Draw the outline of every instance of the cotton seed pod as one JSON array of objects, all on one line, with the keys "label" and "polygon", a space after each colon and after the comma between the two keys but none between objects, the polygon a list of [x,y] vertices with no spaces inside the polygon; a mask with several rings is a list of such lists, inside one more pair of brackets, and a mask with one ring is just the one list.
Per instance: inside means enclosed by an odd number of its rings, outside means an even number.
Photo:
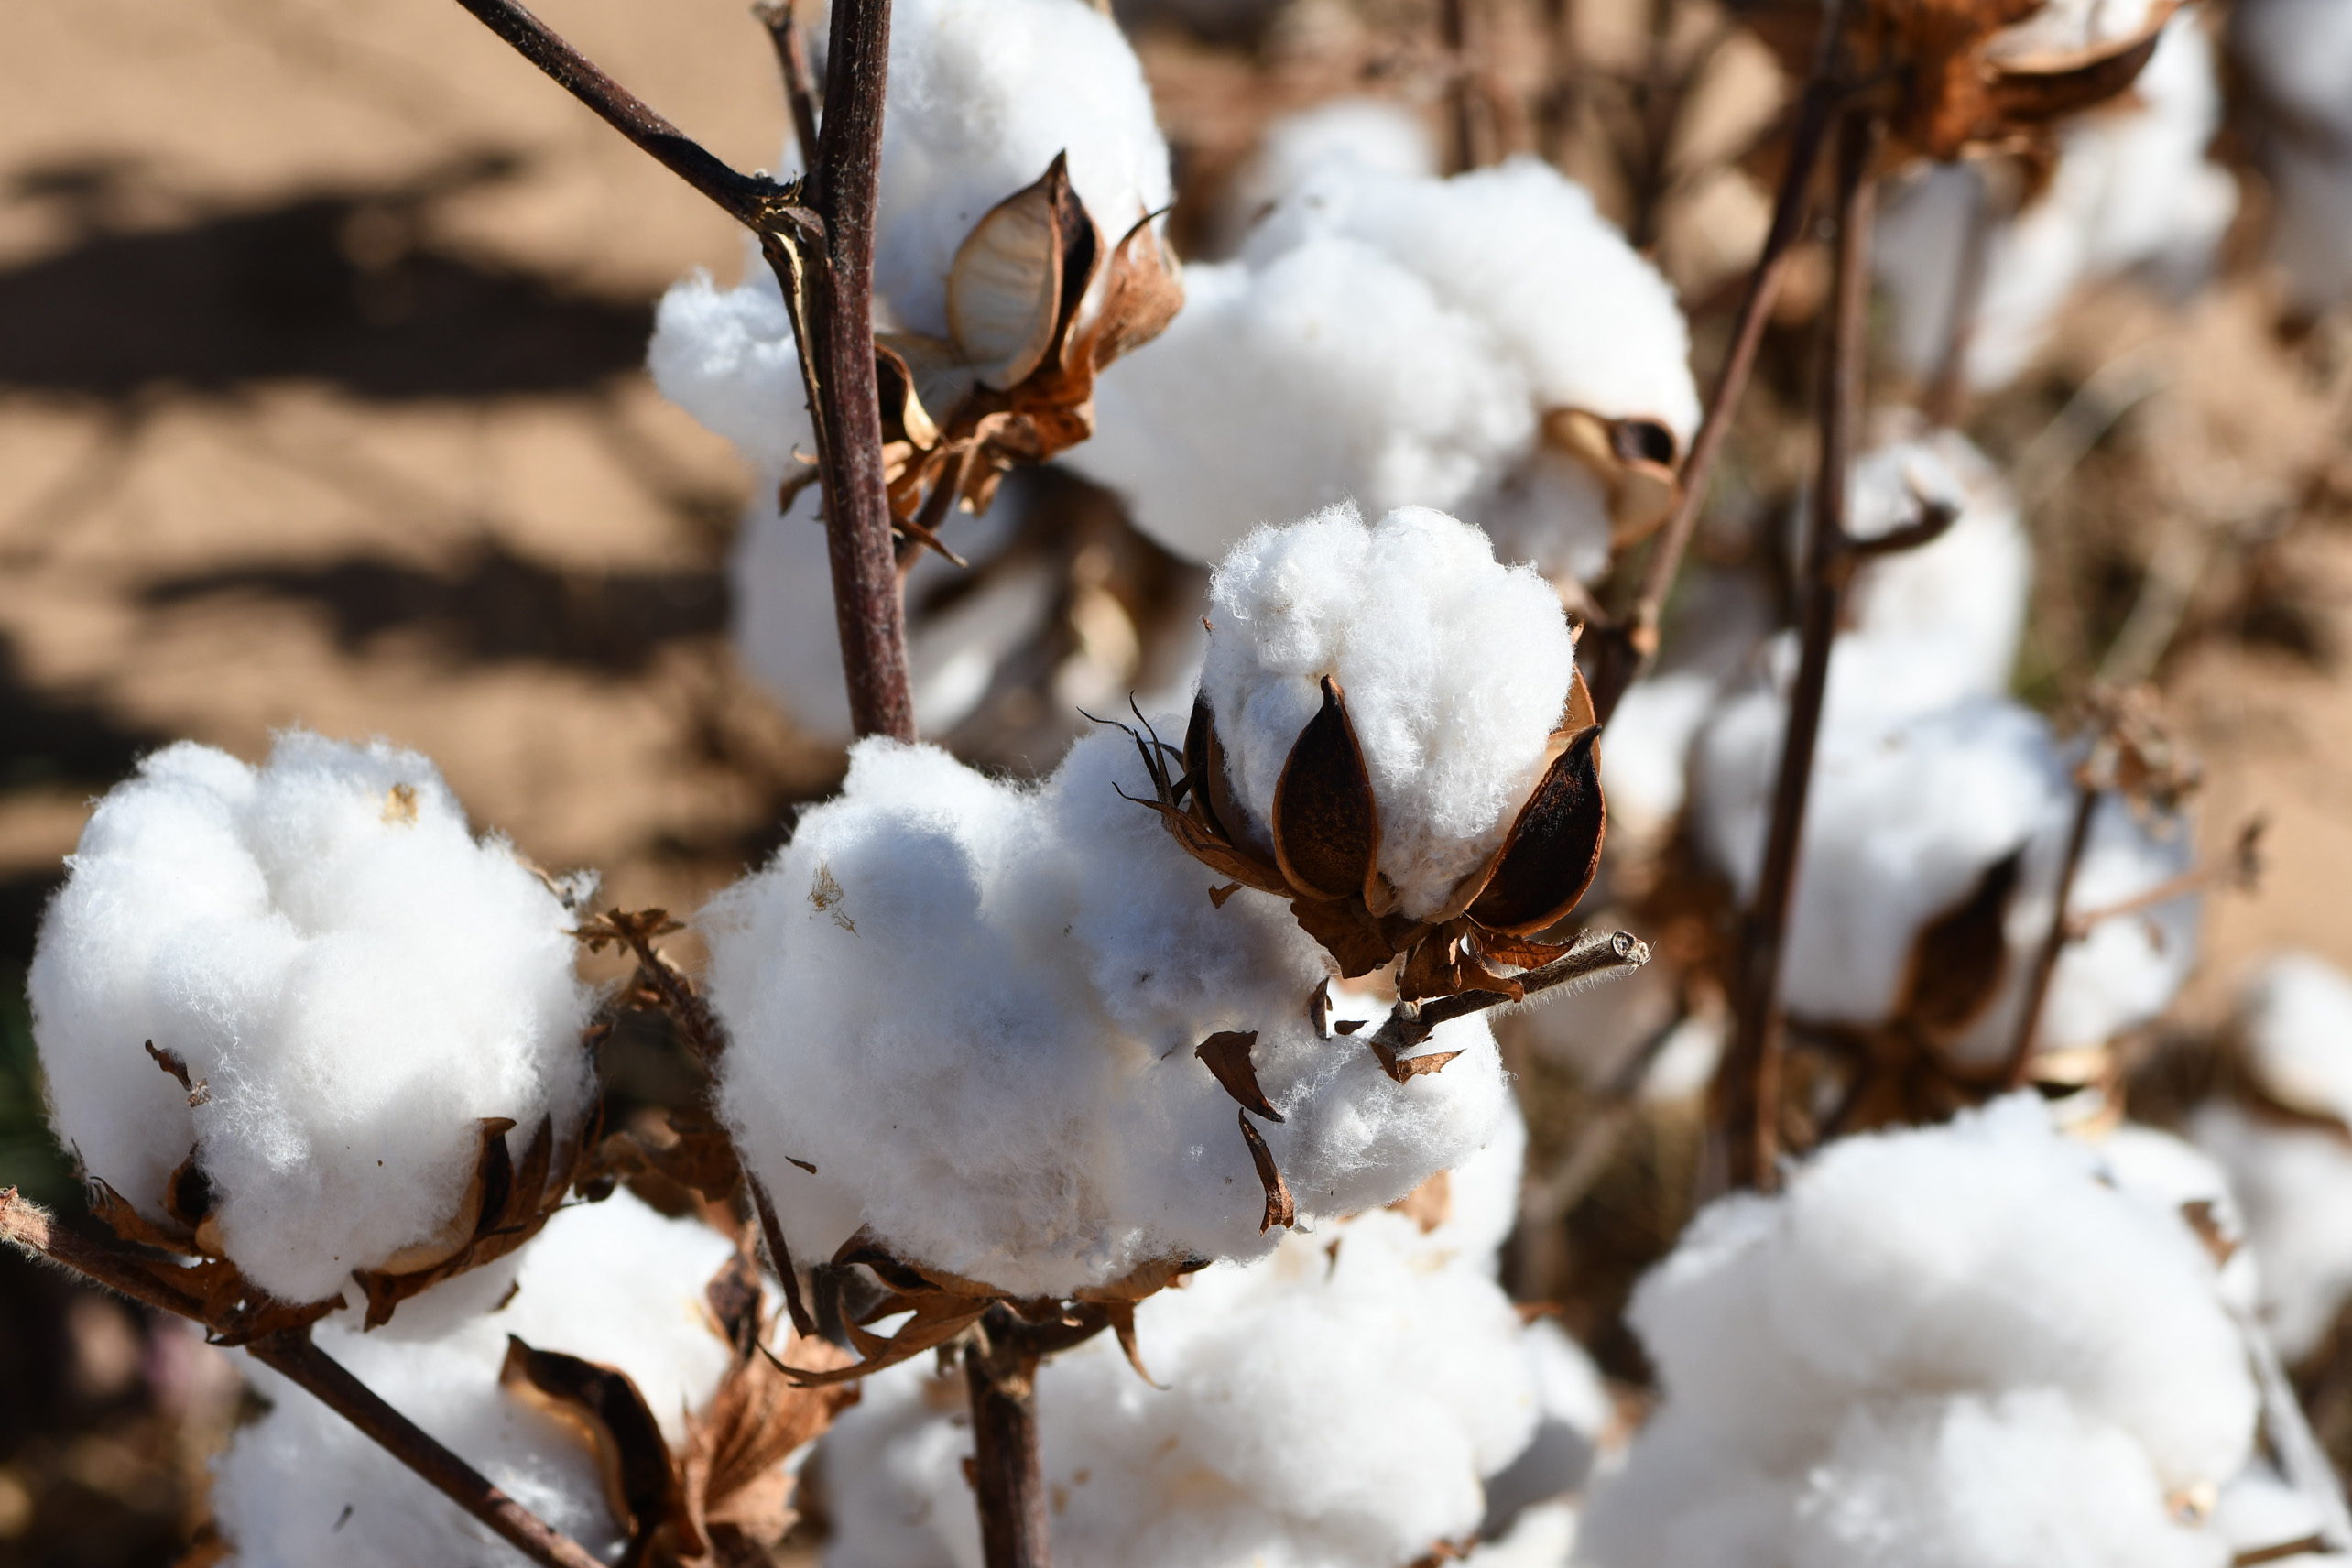
[{"label": "cotton seed pod", "polygon": [[[1302,729],[1282,769],[1273,801],[1270,861],[1236,830],[1246,819],[1231,790],[1214,720],[1205,696],[1196,697],[1181,757],[1183,773],[1171,779],[1164,744],[1137,737],[1156,789],[1150,806],[1186,852],[1240,886],[1288,898],[1300,926],[1323,945],[1347,978],[1358,977],[1401,957],[1398,994],[1409,1003],[1475,989],[1520,996],[1519,982],[1495,968],[1532,969],[1567,953],[1569,946],[1531,940],[1573,909],[1597,870],[1606,825],[1593,704],[1579,670],[1548,747],[1546,766],[1497,848],[1456,887],[1443,906],[1422,920],[1403,915],[1396,889],[1379,867],[1380,823],[1368,770],[1338,681],[1322,677],[1323,707]],[[1230,887],[1211,893],[1220,903],[1236,888]]]}]

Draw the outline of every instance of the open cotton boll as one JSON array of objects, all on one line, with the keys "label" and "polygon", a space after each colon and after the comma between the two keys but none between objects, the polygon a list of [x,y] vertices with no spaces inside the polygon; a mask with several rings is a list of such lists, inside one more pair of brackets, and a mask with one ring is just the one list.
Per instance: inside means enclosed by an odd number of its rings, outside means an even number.
[{"label": "open cotton boll", "polygon": [[816,444],[798,351],[779,286],[753,243],[746,240],[742,283],[723,290],[701,269],[668,289],[659,305],[647,363],[659,391],[710,430],[731,442],[755,472],[759,494],[772,497],[779,479],[815,455]]},{"label": "open cotton boll", "polygon": [[[1376,1212],[1284,1241],[1271,1258],[1247,1266],[1218,1265],[1140,1304],[1136,1322],[1140,1354],[1163,1389],[1145,1385],[1105,1336],[1045,1364],[1039,1379],[1042,1473],[1051,1502],[1055,1557],[1078,1568],[1186,1568],[1216,1562],[1301,1568],[1407,1563],[1476,1532],[1487,1507],[1485,1483],[1528,1449],[1547,1400],[1532,1345],[1552,1330],[1527,1331],[1480,1259],[1454,1254],[1400,1214]],[[826,1561],[833,1568],[977,1568],[980,1557],[963,1466],[970,1432],[954,1420],[962,1398],[911,1366],[883,1373],[823,1442],[834,1529]],[[1570,1345],[1560,1357],[1590,1372]]]},{"label": "open cotton boll", "polygon": [[1295,191],[1320,169],[1335,162],[1352,163],[1390,176],[1426,180],[1440,174],[1438,149],[1427,124],[1417,112],[1394,100],[1343,96],[1275,119],[1264,129],[1256,150],[1228,185],[1223,206],[1223,225],[1229,245],[1236,243],[1276,203]]},{"label": "open cotton boll", "polygon": [[[405,1323],[366,1335],[339,1316],[314,1330],[321,1346],[366,1385],[533,1512],[610,1561],[625,1544],[608,1510],[595,1454],[577,1431],[511,1397],[499,1384],[509,1334],[534,1346],[621,1367],[638,1386],[673,1449],[686,1438],[685,1415],[712,1398],[731,1360],[731,1349],[710,1323],[702,1288],[735,1254],[733,1243],[700,1224],[663,1217],[624,1191],[606,1202],[561,1212],[521,1251],[511,1300],[421,1338]],[[245,1370],[272,1409],[240,1431],[214,1465],[212,1509],[238,1568],[305,1568],[328,1562],[360,1568],[410,1568],[419,1563],[519,1564],[527,1560],[299,1388],[254,1362]]]},{"label": "open cotton boll", "polygon": [[946,278],[959,246],[990,208],[1039,180],[1058,155],[1068,154],[1071,183],[1109,243],[1171,201],[1169,155],[1139,63],[1114,20],[1083,0],[906,0],[894,14],[876,233],[875,285],[902,327],[937,336],[947,333]]},{"label": "open cotton boll", "polygon": [[1577,1561],[1599,1568],[1715,1563],[1936,1565],[2227,1563],[2229,1542],[2171,1500],[2229,1483],[2251,1458],[2259,1401],[2239,1331],[2217,1296],[2212,1259],[2181,1214],[2110,1185],[2096,1155],[2056,1134],[2046,1106],[2019,1095],[1937,1127],[1852,1138],[1827,1146],[1773,1198],[1743,1193],[1712,1204],[1636,1291],[1630,1317],[1659,1370],[1665,1399],[1617,1472],[1597,1486],[1578,1533]]},{"label": "open cotton boll", "polygon": [[2271,243],[2272,258],[2286,274],[2292,305],[2314,315],[2352,293],[2352,13],[2334,0],[2256,0],[2230,8],[2230,47],[2258,92],[2285,124],[2266,138],[2260,151],[2278,205]]},{"label": "open cotton boll", "polygon": [[1257,1030],[1252,1058],[1263,1089],[1288,1120],[1263,1132],[1305,1219],[1388,1203],[1486,1142],[1508,1099],[1490,1035],[1476,1017],[1443,1027],[1429,1048],[1466,1052],[1439,1073],[1393,1083],[1359,1043],[1323,1040],[1306,1017],[1306,999],[1327,974],[1321,952],[1277,898],[1247,892],[1214,906],[1207,875],[1132,798],[1152,789],[1133,745],[1114,731],[1083,738],[1052,778],[1033,789],[990,779],[933,749],[868,740],[855,746],[842,796],[804,814],[789,846],[707,911],[712,996],[735,1041],[720,1072],[720,1104],[751,1170],[774,1193],[796,1255],[824,1258],[861,1223],[909,1260],[1029,1295],[1105,1283],[1153,1258],[1262,1256],[1263,1196],[1228,1097],[1192,1051],[1219,1030]]},{"label": "open cotton boll", "polygon": [[1269,833],[1275,789],[1300,732],[1321,707],[1320,679],[1330,675],[1344,691],[1379,811],[1380,868],[1399,891],[1404,912],[1418,918],[1443,907],[1461,880],[1492,855],[1545,764],[1548,737],[1563,715],[1573,671],[1573,647],[1553,591],[1530,570],[1500,566],[1477,529],[1427,508],[1399,509],[1369,527],[1345,505],[1285,528],[1261,528],[1233,548],[1212,577],[1211,639],[1202,683],[1224,746],[1229,779],[1258,833]]},{"label": "open cotton boll", "polygon": [[[2065,300],[2078,285],[2139,268],[2169,288],[2184,290],[2201,281],[2237,209],[2236,181],[2204,155],[2220,121],[2221,103],[2210,43],[2194,11],[2184,9],[2169,23],[2128,99],[2082,115],[2065,127],[2049,187],[2015,215],[1997,218],[1984,245],[1981,278],[1964,360],[1971,386],[1992,389],[2013,379],[2040,347]],[[1932,374],[1944,357],[1965,282],[1978,210],[1988,198],[1983,174],[1972,166],[1928,164],[1908,176],[1882,205],[1873,238],[1874,270],[1895,298],[1899,357],[1914,375]]]},{"label": "open cotton boll", "polygon": [[[2195,1138],[2224,1165],[2245,1209],[2251,1248],[2263,1272],[2263,1315],[2281,1356],[2296,1360],[2315,1349],[2352,1292],[2352,1150],[2340,1132],[2322,1125],[2299,1125],[2226,1102],[2201,1106],[2191,1123]],[[2239,1002],[2239,1039],[2248,1067],[2264,1095],[2303,1115],[2342,1120],[2352,1112],[2352,979],[2312,954],[2289,953],[2270,961],[2247,985]]]},{"label": "open cotton boll", "polygon": [[[191,1154],[209,1182],[222,1247],[256,1286],[288,1302],[332,1297],[353,1269],[373,1268],[452,1222],[474,1171],[481,1117],[513,1118],[515,1153],[546,1118],[559,1141],[575,1132],[591,1095],[591,1061],[580,1040],[592,998],[573,973],[572,915],[502,840],[472,838],[462,810],[429,759],[380,742],[353,746],[291,730],[259,768],[189,742],[155,754],[99,803],[43,921],[27,986],[58,1138],[151,1221],[167,1225],[166,1180]],[[202,1092],[192,1098],[141,1047],[175,1052]]]},{"label": "open cotton boll", "polygon": [[1376,514],[1408,504],[1440,507],[1492,526],[1513,559],[1534,560],[1547,573],[1589,575],[1606,565],[1610,523],[1606,478],[1545,438],[1545,416],[1574,409],[1596,419],[1653,420],[1682,442],[1697,422],[1684,324],[1669,286],[1595,211],[1584,191],[1533,158],[1443,180],[1390,172],[1342,150],[1299,172],[1232,263],[1190,269],[1187,309],[1160,338],[1106,370],[1098,387],[1097,436],[1067,461],[1126,497],[1140,528],[1177,553],[1211,561],[1254,526],[1353,498]]}]

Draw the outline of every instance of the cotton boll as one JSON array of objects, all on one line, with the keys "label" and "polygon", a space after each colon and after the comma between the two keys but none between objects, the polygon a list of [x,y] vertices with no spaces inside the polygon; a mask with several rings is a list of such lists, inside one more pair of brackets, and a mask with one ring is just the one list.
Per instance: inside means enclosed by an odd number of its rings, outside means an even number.
[{"label": "cotton boll", "polygon": [[1749,573],[1699,567],[1685,570],[1665,625],[1661,655],[1652,673],[1626,690],[1611,715],[1600,751],[1600,774],[1610,812],[1609,844],[1618,854],[1654,852],[1671,831],[1688,798],[1692,745],[1731,679],[1745,667],[1775,626],[1776,613],[1763,584]]},{"label": "cotton boll", "polygon": [[2229,1560],[2226,1539],[2177,1515],[2169,1499],[2230,1481],[2248,1466],[2259,1403],[2238,1327],[2218,1296],[2212,1260],[2178,1212],[2110,1184],[2096,1156],[2057,1135],[2044,1105],[2020,1095],[1938,1127],[1846,1138],[1825,1148],[1773,1198],[1741,1193],[1704,1210],[1674,1253],[1638,1287],[1630,1316],[1659,1369],[1666,1400],[1584,1511],[1577,1558],[1598,1568],[1693,1563],[2217,1564]]},{"label": "cotton boll", "polygon": [[[1488,1141],[1507,1098],[1490,1036],[1475,1017],[1442,1028],[1428,1048],[1466,1051],[1442,1073],[1395,1084],[1359,1044],[1322,1040],[1306,1018],[1306,1000],[1326,974],[1320,953],[1278,900],[1247,891],[1217,908],[1205,873],[1131,797],[1150,792],[1132,744],[1110,731],[1087,737],[1041,789],[994,782],[932,749],[861,742],[841,798],[805,813],[790,846],[706,914],[713,999],[735,1042],[721,1069],[721,1103],[749,1167],[775,1193],[795,1251],[824,1258],[861,1222],[909,1259],[1020,1293],[1059,1293],[1107,1281],[1154,1258],[1261,1256],[1262,1196],[1228,1096],[1192,1052],[1213,1032],[1254,1029],[1258,1081],[1287,1120],[1264,1133],[1305,1218],[1387,1203]],[[810,1195],[832,1216],[822,1235],[801,1228]]]},{"label": "cotton boll", "polygon": [[[166,1224],[165,1180],[194,1149],[226,1252],[258,1287],[289,1302],[332,1297],[353,1269],[373,1268],[449,1224],[474,1173],[482,1117],[511,1117],[515,1153],[544,1117],[560,1141],[576,1131],[591,1094],[590,1060],[580,1040],[591,996],[573,974],[572,915],[501,840],[471,838],[461,809],[428,759],[381,742],[347,746],[299,730],[283,734],[261,768],[185,742],[152,756],[98,805],[43,925],[27,985],[58,1137],[151,1220]],[[204,1090],[198,1105],[141,1050],[143,1040],[177,1054]]]},{"label": "cotton boll", "polygon": [[[498,1381],[510,1334],[535,1346],[619,1367],[636,1381],[673,1448],[685,1439],[684,1413],[712,1398],[732,1355],[709,1322],[702,1290],[735,1252],[727,1239],[693,1222],[667,1220],[625,1192],[604,1203],[560,1213],[521,1254],[511,1301],[421,1339],[400,1319],[389,1330],[363,1334],[355,1323],[332,1318],[313,1330],[321,1346],[369,1387],[532,1511],[601,1556],[615,1558],[625,1542],[608,1512],[594,1453],[576,1432],[506,1394]],[[273,1408],[240,1432],[214,1466],[213,1511],[241,1568],[298,1568],[328,1562],[361,1568],[408,1568],[418,1563],[521,1563],[524,1558],[299,1388],[254,1362],[246,1371]]]},{"label": "cotton boll", "polygon": [[722,291],[700,269],[671,288],[659,301],[647,362],[658,389],[710,430],[731,441],[761,478],[760,493],[773,496],[776,479],[815,457],[816,444],[797,346],[779,286],[755,246],[746,242],[742,284]]},{"label": "cotton boll", "polygon": [[[2194,13],[2184,11],[2169,23],[2129,99],[2076,117],[2061,134],[2058,162],[2047,189],[2014,216],[1996,217],[1984,243],[1982,272],[1965,353],[1966,379],[1981,389],[2012,381],[2041,345],[2065,299],[2083,283],[2140,267],[2178,290],[2201,281],[2238,207],[2235,181],[2204,155],[2220,119],[2220,98],[2209,41]],[[1889,193],[1874,231],[1874,269],[1896,298],[1900,355],[1916,376],[1935,371],[1952,335],[1954,310],[1960,309],[1976,213],[1988,198],[1981,172],[1964,165],[1926,165]],[[2078,35],[2085,22],[2047,5],[2026,27]]]},{"label": "cotton boll", "polygon": [[1439,157],[1433,137],[1420,114],[1393,100],[1343,96],[1279,118],[1268,125],[1254,153],[1230,182],[1224,201],[1222,224],[1229,249],[1272,206],[1291,194],[1326,165],[1345,162],[1393,177],[1427,180],[1439,175]]},{"label": "cotton boll", "polygon": [[[1164,1389],[1144,1385],[1105,1336],[1045,1364],[1039,1381],[1042,1459],[1058,1560],[1125,1568],[1236,1562],[1286,1568],[1409,1563],[1445,1541],[1466,1541],[1485,1513],[1484,1477],[1501,1472],[1528,1446],[1543,1402],[1526,1331],[1482,1265],[1428,1267],[1426,1237],[1404,1215],[1377,1212],[1285,1241],[1271,1258],[1249,1266],[1218,1265],[1141,1303],[1136,1329],[1143,1359]],[[951,1421],[959,1399],[907,1367],[887,1374],[824,1441],[826,1474],[845,1478],[833,1490],[833,1568],[978,1563],[969,1493],[959,1466],[971,1439]]]},{"label": "cotton boll", "polygon": [[1415,917],[1443,908],[1457,884],[1497,848],[1544,765],[1547,738],[1565,710],[1574,653],[1555,594],[1531,572],[1497,566],[1477,530],[1431,510],[1403,509],[1367,528],[1352,507],[1338,507],[1285,529],[1261,529],[1233,549],[1212,579],[1211,643],[1202,687],[1215,715],[1232,784],[1259,833],[1269,832],[1275,788],[1300,732],[1320,707],[1319,679],[1329,674],[1344,689],[1380,814],[1380,866]]},{"label": "cotton boll", "polygon": [[2286,275],[2292,306],[2314,315],[2352,293],[2352,21],[2345,8],[2330,0],[2260,0],[2232,7],[2229,24],[2231,50],[2281,123],[2260,150],[2278,205],[2271,256]]},{"label": "cotton boll", "polygon": [[874,282],[903,328],[946,336],[946,278],[960,245],[991,208],[1040,178],[1056,157],[1067,153],[1072,183],[1098,229],[1111,244],[1171,201],[1168,153],[1139,64],[1114,20],[1082,0],[909,0],[893,16],[889,69],[890,114],[885,118]]},{"label": "cotton boll", "polygon": [[2352,978],[2312,953],[2291,953],[2271,960],[2249,984],[2240,1003],[2242,1031],[2249,1060],[2267,1093],[2291,1107],[2352,1123]]}]

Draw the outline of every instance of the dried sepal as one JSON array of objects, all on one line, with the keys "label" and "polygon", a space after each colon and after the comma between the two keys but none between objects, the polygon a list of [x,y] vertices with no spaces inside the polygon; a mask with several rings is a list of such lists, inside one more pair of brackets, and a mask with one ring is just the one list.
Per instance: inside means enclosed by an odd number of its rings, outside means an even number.
[{"label": "dried sepal", "polygon": [[1606,825],[1598,773],[1597,727],[1578,734],[1552,763],[1513,822],[1488,881],[1467,910],[1471,920],[1492,931],[1524,936],[1558,922],[1580,901],[1597,871]]},{"label": "dried sepal", "polygon": [[511,1396],[551,1417],[583,1439],[595,1454],[608,1508],[630,1542],[621,1561],[628,1565],[643,1562],[656,1531],[671,1523],[681,1509],[681,1492],[673,1460],[656,1417],[633,1379],[622,1369],[556,1351],[537,1349],[511,1334],[499,1381]]},{"label": "dried sepal", "polygon": [[1295,1203],[1265,1140],[1251,1124],[1246,1111],[1237,1113],[1240,1127],[1258,1175],[1265,1191],[1265,1206],[1260,1226],[1260,1235],[1277,1225],[1290,1228],[1297,1222]]},{"label": "dried sepal", "polygon": [[1547,411],[1541,427],[1547,445],[1574,457],[1600,483],[1607,498],[1613,550],[1623,550],[1645,538],[1665,520],[1679,497],[1679,441],[1663,420],[1641,417],[1612,419],[1582,408],[1563,408]]},{"label": "dried sepal", "polygon": [[959,247],[947,277],[946,310],[953,344],[981,385],[1005,391],[1028,377],[1044,360],[1062,327],[1065,270],[1075,270],[1079,289],[1086,282],[1084,271],[1067,267],[1081,227],[1091,236],[1092,225],[1070,182],[1066,154],[1058,154],[1041,179],[994,206],[975,225]]},{"label": "dried sepal", "polygon": [[1327,902],[1362,896],[1376,876],[1379,837],[1378,815],[1367,766],[1338,682],[1327,674],[1321,681],[1322,705],[1296,739],[1278,780],[1270,813],[1277,864],[1291,888],[1307,899]]},{"label": "dried sepal", "polygon": [[1376,1039],[1367,1042],[1386,1074],[1400,1085],[1416,1077],[1436,1073],[1463,1052],[1459,1051],[1432,1052],[1407,1058]]},{"label": "dried sepal", "polygon": [[157,1063],[159,1068],[177,1082],[186,1095],[186,1104],[192,1108],[207,1104],[210,1098],[209,1083],[203,1079],[191,1082],[190,1071],[183,1058],[176,1051],[167,1049],[159,1050],[151,1040],[145,1042],[144,1050]]},{"label": "dried sepal", "polygon": [[1196,1047],[1195,1055],[1206,1065],[1216,1081],[1240,1106],[1279,1124],[1285,1119],[1263,1093],[1250,1056],[1258,1031],[1217,1031]]},{"label": "dried sepal", "polygon": [[2008,913],[2021,877],[2025,851],[2022,846],[1989,866],[1966,895],[1924,924],[1913,941],[1896,1016],[1934,1044],[1946,1044],[1964,1033],[1983,1016],[1996,999],[2009,969]]}]

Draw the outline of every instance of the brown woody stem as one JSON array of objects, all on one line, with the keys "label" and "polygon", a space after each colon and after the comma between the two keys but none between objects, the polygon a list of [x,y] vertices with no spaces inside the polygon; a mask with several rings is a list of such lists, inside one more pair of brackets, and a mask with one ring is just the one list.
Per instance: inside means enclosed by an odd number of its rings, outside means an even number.
[{"label": "brown woody stem", "polygon": [[2101,791],[2086,781],[2081,783],[2055,889],[2050,924],[2036,954],[2006,1063],[2003,1081],[2009,1089],[2020,1088],[2029,1081],[2033,1047],[2042,1014],[2057,964],[2072,934],[2066,911],[2090,833]]},{"label": "brown woody stem", "polygon": [[755,4],[752,14],[768,28],[778,58],[779,72],[795,128],[796,143],[804,167],[812,167],[818,142],[817,100],[804,37],[790,0],[779,0],[776,3]]},{"label": "brown woody stem", "polygon": [[[515,0],[457,1],[593,111],[758,235],[779,275],[801,346],[823,483],[834,604],[855,733],[913,739],[903,607],[894,567],[874,363],[871,266],[889,22],[889,0],[843,0],[833,7],[823,116],[806,181],[790,187],[733,170],[618,84]],[[808,273],[805,293],[782,261],[778,239],[789,235]]]},{"label": "brown woody stem", "polygon": [[975,1438],[974,1476],[985,1568],[1049,1568],[1051,1557],[1035,1398],[1037,1372],[1043,1356],[1007,1307],[993,1305],[965,1345],[964,1363]]},{"label": "brown woody stem", "polygon": [[1605,724],[1625,691],[1655,660],[1664,607],[1704,506],[1713,474],[1754,366],[1764,330],[1803,226],[1814,168],[1843,92],[1835,76],[1846,0],[1830,0],[1824,8],[1813,70],[1799,102],[1770,226],[1744,290],[1726,354],[1681,474],[1676,504],[1645,562],[1634,604],[1590,675],[1596,716]]},{"label": "brown woody stem", "polygon": [[1776,1175],[1782,1045],[1778,986],[1793,885],[1840,603],[1856,561],[1846,505],[1855,430],[1859,419],[1872,191],[1867,176],[1880,130],[1875,113],[1857,110],[1841,124],[1837,161],[1837,256],[1827,351],[1820,385],[1819,448],[1799,618],[1801,648],[1757,893],[1744,922],[1735,997],[1737,1029],[1720,1079],[1728,1176],[1733,1184],[1769,1189]]},{"label": "brown woody stem", "polygon": [[1625,931],[1604,933],[1587,932],[1578,938],[1568,954],[1517,976],[1523,996],[1488,991],[1466,991],[1419,1004],[1399,1004],[1371,1039],[1371,1045],[1404,1051],[1426,1040],[1439,1025],[1461,1017],[1528,999],[1563,986],[1576,990],[1632,973],[1648,963],[1651,953],[1647,944]]},{"label": "brown woody stem", "polygon": [[[247,1353],[311,1393],[392,1455],[544,1568],[603,1568],[600,1560],[525,1508],[391,1407],[312,1343],[306,1329],[262,1336],[246,1345]],[[191,1319],[215,1332],[221,1327],[206,1319],[201,1299],[162,1278],[146,1258],[126,1247],[58,1226],[49,1214],[10,1188],[0,1191],[0,1239],[156,1309]]]}]

